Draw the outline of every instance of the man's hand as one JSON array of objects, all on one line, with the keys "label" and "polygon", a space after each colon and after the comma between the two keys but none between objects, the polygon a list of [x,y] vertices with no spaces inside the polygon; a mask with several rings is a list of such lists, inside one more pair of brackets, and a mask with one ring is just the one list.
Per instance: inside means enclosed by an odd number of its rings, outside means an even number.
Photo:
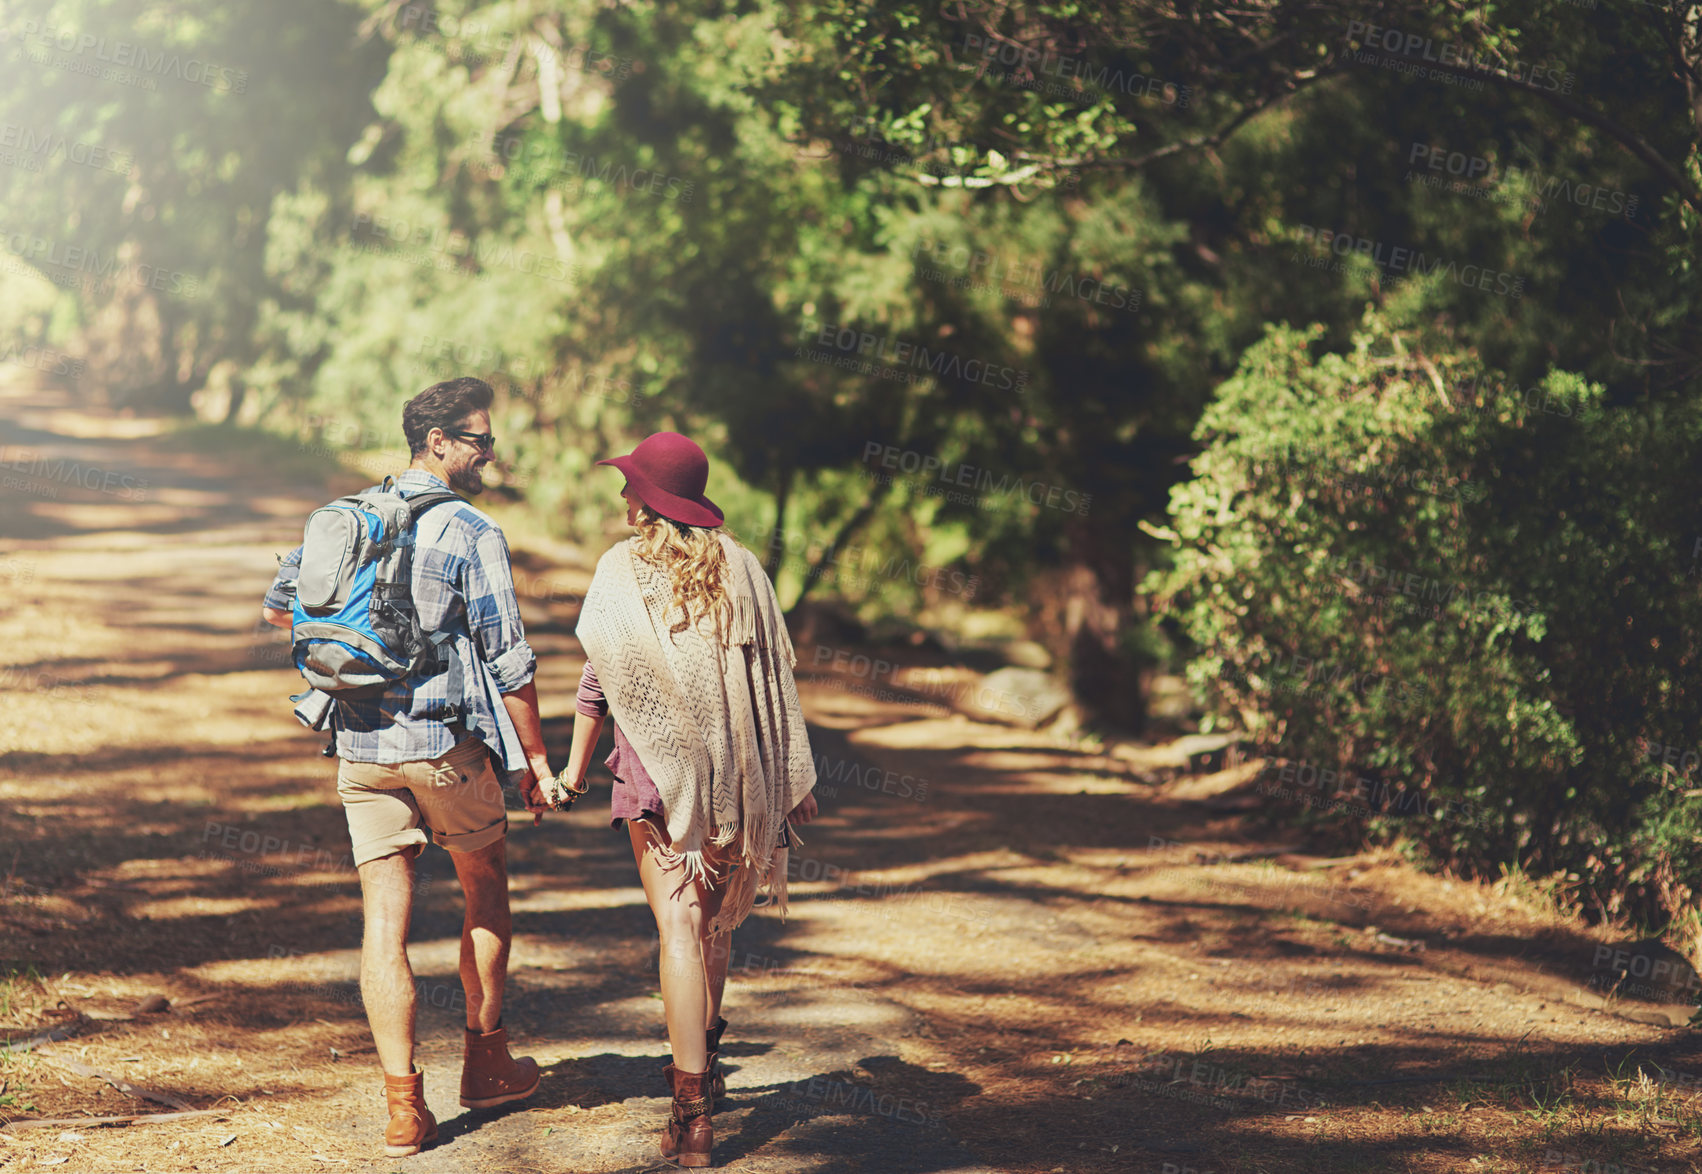
[{"label": "man's hand", "polygon": [[550,809],[541,789],[542,781],[552,777],[542,736],[535,682],[530,681],[513,692],[502,694],[502,702],[514,726],[527,761],[529,776],[517,786],[528,811],[534,813],[534,826],[540,824],[542,813]]},{"label": "man's hand", "polygon": [[812,792],[806,796],[787,816],[788,822],[795,824],[806,824],[812,821],[818,813],[818,804]]},{"label": "man's hand", "polygon": [[518,786],[519,794],[528,811],[534,815],[534,827],[541,823],[542,814],[551,810],[551,806],[544,792],[540,781],[553,777],[547,758],[529,758],[527,773]]},{"label": "man's hand", "polygon": [[265,622],[275,627],[287,629],[291,628],[293,623],[292,612],[269,607],[262,607],[262,617]]}]

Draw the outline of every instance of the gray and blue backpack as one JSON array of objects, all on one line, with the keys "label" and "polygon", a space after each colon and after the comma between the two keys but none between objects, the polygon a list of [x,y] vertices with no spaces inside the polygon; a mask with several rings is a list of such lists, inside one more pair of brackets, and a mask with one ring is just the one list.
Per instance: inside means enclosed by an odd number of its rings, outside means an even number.
[{"label": "gray and blue backpack", "polygon": [[379,488],[339,498],[312,512],[306,522],[294,603],[291,642],[294,662],[311,688],[343,700],[376,697],[398,681],[448,665],[450,699],[462,696],[460,661],[447,646],[453,632],[422,632],[412,595],[412,531],[422,514],[436,505],[463,500],[451,491],[429,491],[404,498],[388,476]]}]

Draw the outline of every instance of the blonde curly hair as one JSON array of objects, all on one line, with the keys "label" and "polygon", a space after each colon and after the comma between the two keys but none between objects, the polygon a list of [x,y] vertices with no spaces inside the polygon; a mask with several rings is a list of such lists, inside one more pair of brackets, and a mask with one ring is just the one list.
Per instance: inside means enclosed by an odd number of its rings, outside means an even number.
[{"label": "blonde curly hair", "polygon": [[639,557],[665,570],[673,587],[675,604],[685,616],[684,622],[674,625],[672,630],[679,631],[709,616],[717,630],[726,624],[733,600],[727,584],[729,568],[725,553],[715,530],[684,524],[662,516],[647,505],[640,504],[636,516]]}]

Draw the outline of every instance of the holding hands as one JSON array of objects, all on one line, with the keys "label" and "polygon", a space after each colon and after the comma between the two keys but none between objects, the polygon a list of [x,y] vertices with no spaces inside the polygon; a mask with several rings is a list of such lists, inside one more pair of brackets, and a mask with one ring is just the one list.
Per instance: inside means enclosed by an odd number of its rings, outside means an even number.
[{"label": "holding hands", "polygon": [[564,769],[560,774],[547,778],[542,786],[543,798],[550,808],[557,810],[570,810],[577,799],[589,791],[589,784],[582,774],[580,778],[574,782],[569,781],[569,769]]}]

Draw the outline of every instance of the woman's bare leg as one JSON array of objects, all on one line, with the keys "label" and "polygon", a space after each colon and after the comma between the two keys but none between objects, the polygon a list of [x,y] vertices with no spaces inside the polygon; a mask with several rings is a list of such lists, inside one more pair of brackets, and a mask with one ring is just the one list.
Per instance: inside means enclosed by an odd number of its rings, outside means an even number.
[{"label": "woman's bare leg", "polygon": [[682,886],[680,869],[665,871],[649,832],[641,820],[628,820],[628,828],[644,891],[656,920],[660,944],[659,977],[674,1067],[683,1072],[702,1073],[708,1064],[705,1042],[709,1003],[703,951],[704,932],[711,918],[705,913],[704,895],[696,882]]},{"label": "woman's bare leg", "polygon": [[707,967],[706,976],[708,991],[706,1026],[712,1027],[720,1016],[723,996],[728,971],[731,952],[731,934],[727,933],[715,937],[705,938],[703,943]]}]

